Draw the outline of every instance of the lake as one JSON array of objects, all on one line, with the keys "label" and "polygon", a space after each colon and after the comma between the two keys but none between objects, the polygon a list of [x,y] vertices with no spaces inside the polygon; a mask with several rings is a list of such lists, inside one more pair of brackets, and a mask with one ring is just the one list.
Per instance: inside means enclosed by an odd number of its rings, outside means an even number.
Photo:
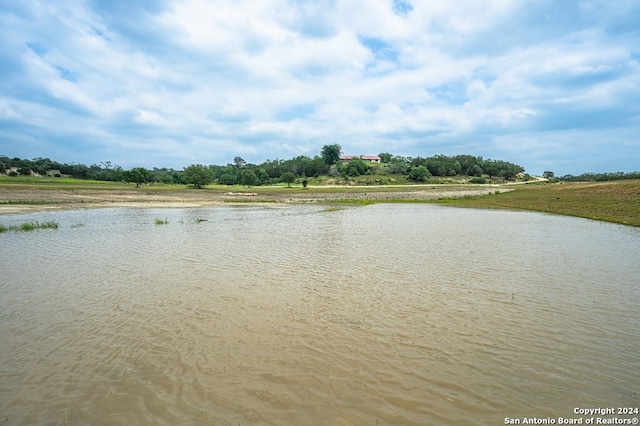
[{"label": "lake", "polygon": [[573,413],[575,408],[640,407],[640,229],[576,218],[525,212],[461,209],[421,204],[379,204],[338,209],[319,206],[244,206],[180,209],[97,209],[0,216],[5,227],[29,220],[58,221],[59,229],[0,233],[0,422],[7,425],[47,424],[142,425],[350,425],[503,424],[508,419],[590,417]]}]

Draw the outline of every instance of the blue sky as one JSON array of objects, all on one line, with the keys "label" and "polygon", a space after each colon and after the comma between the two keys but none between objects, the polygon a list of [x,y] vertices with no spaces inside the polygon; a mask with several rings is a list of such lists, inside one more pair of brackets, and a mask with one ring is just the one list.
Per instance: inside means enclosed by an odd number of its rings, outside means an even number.
[{"label": "blue sky", "polygon": [[104,0],[24,1],[0,0],[0,150],[0,154],[25,158],[48,157],[58,161],[90,164],[110,161],[123,167],[169,167],[180,169],[192,163],[227,164],[237,155],[254,164],[270,159],[318,155],[324,144],[340,143],[345,154],[371,155],[383,152],[407,156],[470,154],[518,163],[533,175],[552,169],[556,174],[640,170],[640,3],[636,0],[535,0],[420,1],[416,0],[137,0]]}]

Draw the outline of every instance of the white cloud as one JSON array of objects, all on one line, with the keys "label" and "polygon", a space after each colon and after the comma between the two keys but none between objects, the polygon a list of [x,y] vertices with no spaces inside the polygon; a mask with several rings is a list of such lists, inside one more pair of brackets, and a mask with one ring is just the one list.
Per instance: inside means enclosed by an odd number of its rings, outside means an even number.
[{"label": "white cloud", "polygon": [[[459,153],[468,142],[469,154],[495,157],[495,153],[509,153],[509,159],[534,169],[545,154],[536,132],[554,132],[560,145],[563,125],[569,133],[582,126],[591,129],[580,136],[598,135],[614,128],[638,133],[640,85],[637,41],[640,31],[629,23],[640,16],[640,7],[628,0],[617,6],[604,2],[584,2],[577,6],[553,2],[481,1],[462,5],[458,2],[404,2],[402,9],[392,0],[314,1],[269,0],[264,2],[184,0],[154,3],[154,8],[76,0],[62,4],[35,1],[18,7],[0,6],[0,48],[7,52],[0,64],[0,136],[0,151],[15,150],[9,139],[38,140],[38,144],[25,143],[15,155],[38,156],[68,151],[59,137],[47,142],[47,134],[68,135],[69,144],[86,146],[86,155],[118,154],[120,164],[139,157],[152,166],[181,167],[191,162],[225,162],[240,154],[258,162],[268,158],[318,154],[323,144],[339,142],[348,152],[375,153],[395,147],[400,155],[429,155],[453,149]],[[523,140],[522,149],[505,151],[503,140]],[[81,159],[60,158],[64,161],[100,162],[106,158]],[[173,164],[157,164],[154,159],[170,159]],[[620,143],[637,144],[625,136]],[[599,136],[592,136],[593,146],[598,146]]]}]

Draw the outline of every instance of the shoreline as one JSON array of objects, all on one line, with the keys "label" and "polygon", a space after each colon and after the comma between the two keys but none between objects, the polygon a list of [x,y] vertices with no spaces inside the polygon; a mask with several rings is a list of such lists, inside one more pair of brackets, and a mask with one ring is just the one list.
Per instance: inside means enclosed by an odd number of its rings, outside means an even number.
[{"label": "shoreline", "polygon": [[524,210],[578,217],[636,227],[640,227],[640,179],[619,181],[541,184],[536,182],[532,185],[516,184],[468,185],[441,185],[437,184],[357,187],[349,186],[315,186],[305,189],[301,187],[267,186],[262,187],[214,186],[199,190],[183,187],[163,185],[152,185],[136,188],[122,184],[105,186],[93,184],[23,183],[0,184],[0,215],[25,214],[36,212],[106,208],[181,208],[242,205],[267,206],[285,206],[289,204],[361,205],[378,202],[400,202],[433,203],[458,207],[511,210]]},{"label": "shoreline", "polygon": [[492,194],[497,190],[501,192],[508,192],[512,189],[491,186],[479,188],[421,187],[410,188],[404,187],[375,187],[349,188],[348,192],[341,188],[329,188],[301,190],[296,188],[291,191],[287,188],[270,188],[266,191],[250,187],[245,191],[233,188],[226,192],[219,190],[198,190],[186,189],[150,190],[146,188],[121,190],[101,189],[79,189],[0,187],[0,215],[15,214],[25,214],[33,212],[104,208],[185,208],[233,205],[254,205],[335,203],[354,202],[425,202],[443,199],[460,198]]}]

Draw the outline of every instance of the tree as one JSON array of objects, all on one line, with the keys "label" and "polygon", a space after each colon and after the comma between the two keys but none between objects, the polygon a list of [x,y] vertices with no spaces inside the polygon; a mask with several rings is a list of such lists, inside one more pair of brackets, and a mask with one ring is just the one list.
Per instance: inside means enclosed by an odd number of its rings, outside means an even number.
[{"label": "tree", "polygon": [[499,176],[501,174],[501,170],[495,162],[491,160],[489,160],[489,161],[485,163],[484,171],[489,177],[490,178],[495,176]]},{"label": "tree", "polygon": [[194,164],[184,168],[185,169],[182,176],[183,182],[194,185],[197,189],[200,189],[213,181],[213,177],[209,169],[203,165],[198,164]]},{"label": "tree", "polygon": [[341,152],[341,146],[337,144],[331,145],[326,145],[322,147],[321,155],[324,161],[328,165],[332,165],[338,163],[340,159]]},{"label": "tree", "polygon": [[19,174],[24,175],[30,175],[32,171],[30,167],[26,166],[22,166],[17,169],[17,170]]},{"label": "tree", "polygon": [[509,170],[504,172],[503,175],[504,180],[508,180],[510,181],[515,180],[516,176],[516,174],[512,171]]},{"label": "tree", "polygon": [[547,179],[551,179],[555,176],[553,171],[544,171],[543,173],[543,177]]},{"label": "tree", "polygon": [[136,187],[139,187],[141,183],[146,183],[150,181],[152,176],[151,172],[145,168],[137,167],[127,171],[123,172],[123,176],[124,180],[128,182],[132,182],[136,183]]},{"label": "tree", "polygon": [[387,152],[383,153],[381,153],[378,155],[381,159],[381,162],[384,163],[389,163],[392,161],[393,155]]},{"label": "tree", "polygon": [[154,176],[153,180],[156,182],[160,182],[166,184],[173,184],[174,182],[174,176],[171,170],[165,168],[159,169],[154,167],[152,172]]},{"label": "tree", "polygon": [[402,175],[406,173],[409,167],[409,165],[405,162],[393,162],[389,164],[388,169],[390,173],[395,174]]},{"label": "tree", "polygon": [[432,176],[428,169],[424,166],[418,166],[416,167],[412,167],[410,173],[408,177],[411,180],[418,182],[425,182],[428,178]]},{"label": "tree", "polygon": [[369,171],[369,165],[363,160],[359,158],[354,158],[348,163],[344,169],[345,174],[352,177],[363,175]]},{"label": "tree", "polygon": [[256,185],[260,182],[254,171],[244,168],[246,169],[242,169],[239,175],[239,183],[240,183],[247,186],[248,187]]},{"label": "tree", "polygon": [[218,179],[218,183],[224,185],[235,185],[237,182],[235,174],[227,172],[223,173],[223,175],[222,173]]},{"label": "tree", "polygon": [[290,172],[286,172],[282,174],[280,178],[280,181],[288,184],[288,187],[291,187],[291,183],[293,183],[296,179],[296,175]]},{"label": "tree", "polygon": [[237,157],[234,157],[234,163],[237,168],[241,168],[242,166],[246,164],[246,161],[240,157],[239,156],[235,156]]},{"label": "tree", "polygon": [[483,169],[477,164],[473,166],[472,167],[469,173],[470,176],[481,177],[483,172]]}]

